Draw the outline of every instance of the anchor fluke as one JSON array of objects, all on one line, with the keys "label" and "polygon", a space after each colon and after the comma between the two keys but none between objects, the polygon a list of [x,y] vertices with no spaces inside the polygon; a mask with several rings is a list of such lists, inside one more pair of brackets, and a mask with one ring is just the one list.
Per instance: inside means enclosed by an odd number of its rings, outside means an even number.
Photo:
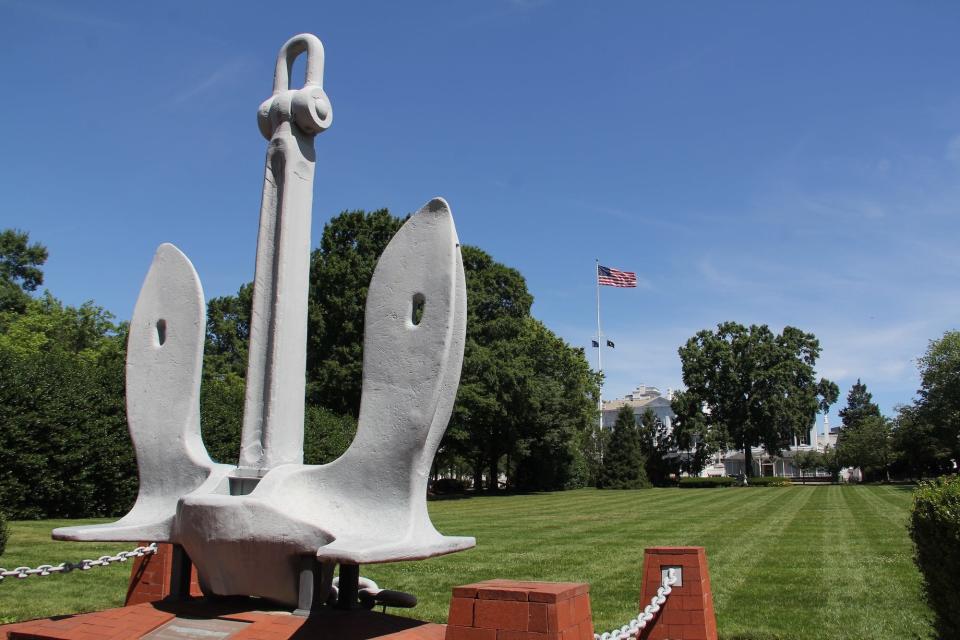
[{"label": "anchor fluke", "polygon": [[128,424],[137,459],[140,485],[137,500],[129,513],[116,523],[54,529],[53,538],[69,540],[164,541],[170,538],[172,523],[180,497],[197,489],[209,480],[217,481],[232,467],[212,463],[200,435],[199,400],[205,330],[205,304],[199,278],[187,257],[172,244],[162,244],[157,250],[140,292],[130,325],[126,361],[126,391]]}]

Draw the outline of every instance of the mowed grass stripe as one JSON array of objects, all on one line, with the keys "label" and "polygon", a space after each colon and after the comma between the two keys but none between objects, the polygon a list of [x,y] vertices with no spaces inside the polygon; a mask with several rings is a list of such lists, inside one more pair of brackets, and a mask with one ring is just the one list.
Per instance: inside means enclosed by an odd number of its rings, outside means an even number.
[{"label": "mowed grass stripe", "polygon": [[[878,500],[872,487],[857,487],[843,493],[848,512],[858,514],[856,530],[853,535],[858,537],[860,546],[858,573],[865,590],[871,596],[860,610],[865,618],[862,625],[868,637],[890,636],[909,637],[910,630],[919,624],[930,622],[929,611],[922,603],[920,576],[912,562],[912,550],[906,529],[906,512],[892,514],[883,500]],[[885,614],[889,611],[896,611],[898,615],[890,619]],[[892,531],[900,535],[889,535]]]},{"label": "mowed grass stripe", "polygon": [[860,629],[855,626],[856,615],[852,611],[852,604],[862,597],[862,592],[854,592],[849,583],[851,566],[855,569],[860,560],[849,546],[848,540],[856,525],[855,516],[848,512],[848,506],[842,494],[851,487],[830,486],[826,488],[824,506],[822,517],[825,524],[822,542],[825,550],[824,557],[826,561],[818,570],[818,580],[813,583],[816,588],[814,592],[823,595],[815,618],[825,634],[834,633],[845,625],[845,620],[851,619],[850,629]]},{"label": "mowed grass stripe", "polygon": [[908,518],[909,510],[913,502],[914,487],[911,485],[882,485],[874,487],[876,496],[888,503],[895,513],[902,513],[904,518]]},{"label": "mowed grass stripe", "polygon": [[[882,497],[879,491],[871,491],[872,487],[865,487],[859,486],[853,488],[860,489],[851,495],[863,504],[857,506],[862,506],[871,518],[883,518],[891,525],[895,527],[906,527],[908,518],[908,512],[904,509],[891,509],[892,503]],[[879,487],[885,489],[888,487]]]},{"label": "mowed grass stripe", "polygon": [[[777,500],[771,500],[764,514],[755,514],[750,526],[741,528],[737,535],[728,535],[727,544],[717,552],[712,554],[713,563],[718,569],[711,571],[715,605],[721,618],[728,618],[735,627],[743,628],[744,624],[752,626],[756,620],[756,591],[768,585],[770,576],[764,563],[769,552],[783,548],[785,535],[805,504],[812,497],[812,492],[801,489],[785,491],[778,488],[752,490],[768,493]],[[740,489],[741,493],[751,489]]]},{"label": "mowed grass stripe", "polygon": [[[7,578],[0,585],[0,623],[45,616],[83,612],[122,605],[130,570],[129,562],[67,574],[23,579]],[[63,561],[76,562],[83,559],[93,559],[134,548],[136,544],[109,542],[81,543],[51,541],[50,533],[53,528],[75,524],[98,523],[106,520],[43,520],[45,521],[11,522],[11,533],[4,555],[0,557],[0,566],[10,569],[20,566],[36,567],[41,564],[58,564]]]},{"label": "mowed grass stripe", "polygon": [[[363,566],[362,573],[384,586],[417,594],[420,604],[405,615],[444,622],[452,586],[496,577],[589,582],[597,631],[622,624],[636,613],[645,546],[700,545],[707,549],[722,639],[769,640],[776,638],[932,638],[928,612],[919,597],[919,575],[909,560],[911,549],[904,525],[911,494],[896,487],[795,487],[783,488],[658,489],[639,491],[599,491],[590,489],[556,493],[436,501],[429,504],[434,523],[446,535],[476,535],[479,547],[467,552],[418,562]],[[0,616],[17,619],[114,606],[121,603],[130,566],[117,566],[79,574],[0,584]],[[49,542],[49,529],[64,523],[47,521],[13,524],[13,537],[0,565],[11,566],[99,556],[126,547],[116,543],[81,544]]]},{"label": "mowed grass stripe", "polygon": [[[724,628],[735,637],[780,637],[803,638],[838,637],[823,634],[817,619],[817,613],[824,596],[815,588],[820,578],[819,572],[829,560],[823,549],[824,532],[827,528],[824,517],[824,491],[809,487],[798,487],[791,491],[802,497],[802,502],[780,503],[781,513],[765,534],[766,544],[761,545],[762,552],[756,554],[741,568],[740,583],[730,585],[722,610]],[[721,580],[721,588],[728,588]]]}]

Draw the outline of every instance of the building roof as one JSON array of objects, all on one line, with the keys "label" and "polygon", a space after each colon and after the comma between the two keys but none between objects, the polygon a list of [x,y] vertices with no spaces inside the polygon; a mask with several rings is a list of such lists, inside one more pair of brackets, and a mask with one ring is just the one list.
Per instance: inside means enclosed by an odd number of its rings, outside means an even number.
[{"label": "building roof", "polygon": [[640,408],[648,405],[659,398],[653,397],[646,397],[648,398],[633,399],[627,398],[605,401],[603,403],[603,411],[618,410],[624,406],[630,406],[634,408]]},{"label": "building roof", "polygon": [[630,406],[635,409],[650,406],[663,406],[670,403],[670,399],[662,394],[658,388],[644,385],[639,385],[631,394],[627,394],[624,398],[604,401],[603,406],[603,411],[615,411],[624,406]]}]

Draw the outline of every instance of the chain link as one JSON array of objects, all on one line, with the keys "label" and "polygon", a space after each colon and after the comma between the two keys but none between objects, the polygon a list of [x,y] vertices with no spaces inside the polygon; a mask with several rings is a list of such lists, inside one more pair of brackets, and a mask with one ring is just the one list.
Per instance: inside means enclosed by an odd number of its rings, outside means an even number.
[{"label": "chain link", "polygon": [[656,595],[652,597],[650,602],[639,615],[618,629],[600,634],[594,634],[594,640],[628,640],[632,638],[637,638],[646,626],[652,620],[662,607],[672,591],[672,587],[677,581],[676,570],[671,568],[663,578],[661,585],[657,590]]},{"label": "chain link", "polygon": [[[64,562],[57,565],[43,564],[33,568],[23,566],[10,570],[0,567],[0,582],[9,577],[23,579],[33,576],[47,576],[59,573],[68,573],[74,570],[86,571],[94,567],[107,566],[116,562],[126,562],[127,559],[154,554],[158,551],[157,542],[149,545],[138,547],[130,551],[123,551],[111,556],[102,556],[95,560],[85,559],[76,563]],[[677,581],[675,569],[669,569],[656,593],[640,614],[618,629],[600,634],[594,634],[594,640],[627,640],[638,637],[641,632],[660,610],[672,591],[672,587]]]},{"label": "chain link", "polygon": [[102,556],[95,560],[85,559],[76,563],[64,562],[57,565],[43,564],[33,568],[23,566],[10,570],[0,567],[0,582],[7,578],[12,577],[23,579],[33,576],[47,576],[59,573],[68,573],[74,570],[86,571],[95,567],[107,566],[116,562],[124,562],[128,559],[149,555],[157,553],[157,543],[151,543],[150,545],[137,547],[131,551],[122,551],[112,556]]}]

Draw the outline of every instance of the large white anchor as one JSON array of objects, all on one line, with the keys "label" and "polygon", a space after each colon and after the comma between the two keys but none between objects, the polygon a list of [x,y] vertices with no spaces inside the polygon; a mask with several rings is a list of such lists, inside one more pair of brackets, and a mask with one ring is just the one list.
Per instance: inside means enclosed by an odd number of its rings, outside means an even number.
[{"label": "large white anchor", "polygon": [[[459,243],[448,204],[439,198],[430,201],[404,224],[381,256],[370,283],[366,305],[361,408],[356,438],[341,457],[327,465],[303,465],[303,434],[310,226],[314,164],[313,136],[329,127],[333,110],[322,88],[323,46],[317,37],[306,33],[292,38],[279,50],[272,96],[259,107],[258,123],[268,145],[258,242],[242,441],[238,467],[211,462],[200,435],[199,403],[206,310],[200,282],[190,261],[172,244],[158,247],[131,319],[126,368],[128,423],[138,462],[140,486],[136,503],[128,514],[113,524],[59,528],[52,533],[57,540],[164,541],[181,544],[198,568],[205,591],[221,595],[253,595],[304,608],[303,569],[312,561],[322,601],[336,563],[356,574],[357,564],[421,559],[474,547],[474,537],[443,537],[432,525],[426,507],[427,477],[455,399],[462,362],[466,317],[466,293]],[[302,89],[290,89],[289,77],[294,59],[307,52],[306,80]]]}]

